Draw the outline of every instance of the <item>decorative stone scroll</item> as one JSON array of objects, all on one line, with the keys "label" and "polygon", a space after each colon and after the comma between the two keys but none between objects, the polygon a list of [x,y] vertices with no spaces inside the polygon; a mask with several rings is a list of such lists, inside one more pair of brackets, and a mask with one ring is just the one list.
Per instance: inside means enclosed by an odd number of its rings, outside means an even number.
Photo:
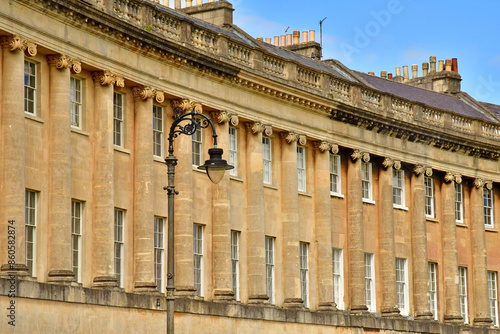
[{"label": "decorative stone scroll", "polygon": [[203,112],[203,108],[201,103],[198,103],[188,99],[178,99],[174,100],[171,100],[171,104],[174,110],[177,108],[181,108],[186,112],[190,112],[194,109],[195,112],[201,113]]},{"label": "decorative stone scroll", "polygon": [[137,98],[140,98],[144,100],[149,99],[154,99],[157,103],[161,103],[164,102],[164,93],[148,86],[144,86],[146,87],[134,87],[132,88],[133,96]]},{"label": "decorative stone scroll", "polygon": [[116,77],[114,74],[107,70],[102,70],[104,71],[100,71],[92,72],[92,77],[94,81],[101,82],[99,83],[103,86],[111,85],[114,85],[116,81]]},{"label": "decorative stone scroll", "polygon": [[27,40],[16,34],[12,35],[0,36],[0,45],[9,47],[9,51],[21,51],[25,53],[25,55],[31,57],[36,56],[37,52],[37,45],[33,42]]},{"label": "decorative stone scroll", "polygon": [[339,151],[339,146],[336,144],[331,144],[330,151],[330,153],[335,154],[337,154]]},{"label": "decorative stone scroll", "polygon": [[354,161],[361,159],[363,162],[368,163],[370,160],[370,154],[365,152],[361,152],[360,150],[356,149],[355,149],[351,155],[351,159]]},{"label": "decorative stone scroll", "polygon": [[331,148],[332,144],[326,141],[321,141],[319,142],[314,142],[314,147],[316,148],[322,153],[329,151]]},{"label": "decorative stone scroll", "polygon": [[420,165],[415,165],[414,169],[414,173],[418,176],[419,176],[422,174],[424,174],[429,177],[433,175],[433,172],[431,167]]},{"label": "decorative stone scroll", "polygon": [[81,67],[81,62],[73,59],[63,54],[55,54],[51,55],[46,56],[48,64],[54,66],[58,69],[62,69],[69,68],[73,74],[77,74],[81,72],[82,68]]},{"label": "decorative stone scroll", "polygon": [[493,189],[493,185],[492,181],[484,181],[486,189],[491,190]]},{"label": "decorative stone scroll", "polygon": [[460,184],[462,183],[462,175],[460,174],[456,174],[454,175],[455,179],[455,183]]},{"label": "decorative stone scroll", "polygon": [[228,122],[233,126],[237,126],[239,123],[239,118],[237,114],[226,111],[215,111],[217,112],[212,112],[212,118],[214,118],[219,124],[223,124],[227,122]]},{"label": "decorative stone scroll", "polygon": [[298,143],[303,146],[307,144],[307,139],[305,135],[298,135]]}]

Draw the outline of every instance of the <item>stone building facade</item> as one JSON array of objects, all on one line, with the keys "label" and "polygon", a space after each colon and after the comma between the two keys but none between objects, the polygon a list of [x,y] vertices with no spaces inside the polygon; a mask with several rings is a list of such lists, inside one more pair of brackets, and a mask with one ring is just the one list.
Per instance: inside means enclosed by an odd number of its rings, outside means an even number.
[{"label": "stone building facade", "polygon": [[500,106],[478,102],[461,90],[457,64],[453,61],[424,63],[422,78],[415,66],[410,80],[407,67],[391,76],[358,73],[333,60],[320,60],[321,51],[312,31],[272,39],[252,38],[232,23],[232,5],[225,1],[181,5],[175,0],[175,9],[149,0],[11,0],[0,2],[0,146],[0,303],[3,314],[0,329],[1,333],[130,333],[165,332],[166,229],[167,207],[165,154],[168,134],[175,108],[200,111],[213,119],[225,157],[236,168],[215,186],[195,167],[206,160],[212,134],[208,129],[175,139],[176,170],[175,245],[175,325],[178,333],[423,333],[498,333],[498,302],[500,182]]}]

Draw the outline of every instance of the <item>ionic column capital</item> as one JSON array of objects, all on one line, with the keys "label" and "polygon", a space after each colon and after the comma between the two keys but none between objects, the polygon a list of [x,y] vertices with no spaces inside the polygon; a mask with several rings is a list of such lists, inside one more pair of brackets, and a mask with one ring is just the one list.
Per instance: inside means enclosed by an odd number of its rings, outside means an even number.
[{"label": "ionic column capital", "polygon": [[473,184],[475,188],[479,189],[484,187],[485,186],[485,182],[484,180],[480,178],[477,178],[473,180]]},{"label": "ionic column capital", "polygon": [[222,124],[229,122],[231,126],[237,126],[239,123],[239,118],[237,114],[226,111],[215,111],[211,113],[212,118],[213,118],[217,123]]},{"label": "ionic column capital", "polygon": [[50,66],[54,66],[58,69],[66,69],[70,68],[71,64],[71,58],[63,54],[52,54],[46,56],[47,62]]},{"label": "ionic column capital", "polygon": [[111,72],[107,70],[101,70],[103,71],[98,71],[92,72],[92,77],[95,82],[99,82],[101,86],[114,85],[116,82],[116,75]]},{"label": "ionic column capital", "polygon": [[313,143],[315,148],[319,150],[319,152],[323,153],[328,152],[332,152],[330,153],[334,154],[338,153],[339,149],[338,150],[338,145],[332,143],[327,141],[317,141]]},{"label": "ionic column capital", "polygon": [[26,55],[31,57],[36,56],[37,52],[37,45],[33,41],[29,41],[16,34],[12,34],[14,35],[0,36],[0,45],[4,47],[8,47],[10,51],[14,52],[15,51],[23,51]]},{"label": "ionic column capital", "polygon": [[187,99],[174,99],[176,100],[171,100],[171,104],[173,109],[174,109],[174,114],[178,116],[186,112],[190,112],[193,110],[196,112],[201,113],[203,112],[203,108],[201,103],[195,102],[191,100]]},{"label": "ionic column capital", "polygon": [[418,176],[424,174],[429,177],[433,175],[433,172],[431,167],[420,165],[415,165],[414,170],[415,175]]},{"label": "ionic column capital", "polygon": [[361,159],[363,162],[368,163],[370,160],[370,154],[366,152],[362,152],[358,149],[355,149],[351,155],[351,159],[354,161]]},{"label": "ionic column capital", "polygon": [[280,134],[281,138],[285,140],[289,144],[291,144],[297,141],[298,140],[298,136],[296,133],[292,132],[283,132],[281,133]]},{"label": "ionic column capital", "polygon": [[444,182],[447,183],[453,182],[455,179],[454,174],[450,172],[446,172],[445,176],[444,177]]},{"label": "ionic column capital", "polygon": [[132,88],[132,90],[134,98],[140,99],[144,100],[153,99],[158,103],[160,103],[164,102],[164,93],[153,88],[148,86],[141,87],[137,87],[137,86]]}]

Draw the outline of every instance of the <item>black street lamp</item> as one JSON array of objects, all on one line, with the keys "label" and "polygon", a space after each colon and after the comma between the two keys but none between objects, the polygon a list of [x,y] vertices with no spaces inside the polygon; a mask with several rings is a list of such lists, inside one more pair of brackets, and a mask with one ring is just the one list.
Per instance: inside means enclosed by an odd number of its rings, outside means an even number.
[{"label": "black street lamp", "polygon": [[174,196],[179,193],[175,189],[174,183],[175,173],[175,168],[178,159],[174,155],[173,142],[175,138],[182,134],[191,136],[195,133],[197,129],[212,127],[214,148],[210,148],[208,151],[210,157],[203,165],[198,167],[198,169],[205,170],[211,181],[216,184],[220,182],[224,176],[225,170],[233,169],[233,166],[228,165],[226,161],[222,159],[223,150],[217,147],[217,134],[213,123],[208,116],[197,112],[193,109],[190,113],[185,113],[182,107],[179,106],[174,108],[174,121],[170,128],[168,140],[169,142],[168,156],[165,158],[165,162],[168,167],[168,185],[165,189],[168,193],[168,232],[167,277],[167,334],[174,334],[174,313],[175,297],[174,274],[174,267],[175,263],[174,256]]}]

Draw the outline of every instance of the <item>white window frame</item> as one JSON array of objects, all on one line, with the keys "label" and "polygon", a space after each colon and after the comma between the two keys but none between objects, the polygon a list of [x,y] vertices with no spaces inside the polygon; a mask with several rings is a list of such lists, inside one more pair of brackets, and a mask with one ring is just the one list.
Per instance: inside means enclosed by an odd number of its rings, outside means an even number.
[{"label": "white window frame", "polygon": [[366,162],[361,162],[361,167],[362,189],[362,196],[363,202],[372,204],[374,203],[373,198],[372,169],[372,163]]},{"label": "white window frame", "polygon": [[153,155],[159,157],[163,157],[164,127],[164,118],[163,107],[157,105],[153,105]]},{"label": "white window frame", "polygon": [[125,211],[120,209],[115,208],[114,213],[114,256],[115,276],[117,279],[118,287],[123,288],[124,286],[124,252],[125,216]]},{"label": "white window frame", "polygon": [[406,209],[405,200],[405,175],[404,170],[398,169],[400,170],[393,169],[393,207],[396,208],[402,209]]},{"label": "white window frame", "polygon": [[79,201],[73,200],[72,201],[71,223],[72,227],[72,267],[75,277],[77,283],[82,283],[82,252],[83,254],[82,245],[83,216],[83,203]]},{"label": "white window frame", "polygon": [[195,224],[193,225],[194,261],[194,284],[197,291],[197,296],[203,297],[204,293],[204,264],[203,239],[204,225]]},{"label": "white window frame", "polygon": [[337,309],[342,310],[344,309],[344,274],[343,253],[342,249],[333,248],[333,274],[334,296],[335,302],[337,306]]},{"label": "white window frame", "polygon": [[365,253],[365,283],[366,301],[366,305],[369,312],[376,312],[376,296],[375,273],[375,259],[374,254],[370,253]]},{"label": "white window frame", "polygon": [[434,193],[434,179],[431,177],[425,175],[424,178],[424,185],[425,207],[425,213],[427,218],[435,218],[435,214]]},{"label": "white window frame", "polygon": [[[30,190],[26,190],[25,195],[25,245],[26,263],[28,270],[28,275],[32,277],[36,277],[37,273],[36,269],[37,257],[37,232],[38,210],[38,192]],[[31,258],[27,255],[30,253],[32,254]]]},{"label": "white window frame", "polygon": [[78,129],[82,129],[83,125],[82,124],[83,114],[82,116],[83,105],[82,107],[83,95],[83,80],[77,77],[71,76],[70,79],[70,110],[71,126]]},{"label": "white window frame", "polygon": [[498,273],[495,271],[488,271],[488,286],[489,296],[490,314],[494,327],[499,327],[498,304]]},{"label": "white window frame", "polygon": [[396,258],[396,273],[397,287],[398,305],[401,315],[405,316],[409,315],[409,295],[408,272],[408,263],[407,259],[401,258]]},{"label": "white window frame", "polygon": [[269,298],[269,304],[275,304],[275,237],[265,236],[266,258],[266,291]]},{"label": "white window frame", "polygon": [[235,167],[229,171],[229,175],[233,176],[237,176],[238,174],[238,154],[237,150],[238,144],[237,136],[238,138],[238,133],[237,129],[233,127],[229,127],[229,164]]},{"label": "white window frame", "polygon": [[489,228],[493,228],[494,226],[494,218],[493,193],[493,189],[491,189],[483,188],[483,192],[484,214],[484,221],[485,227]]},{"label": "white window frame", "polygon": [[[201,127],[197,126],[195,131],[192,136],[192,165],[196,167],[202,165],[203,147],[203,132]],[[196,122],[201,122],[198,120],[196,120]]]},{"label": "white window frame", "polygon": [[330,169],[330,194],[333,196],[342,197],[343,199],[344,195],[341,192],[341,155],[335,155],[330,153],[329,157]]},{"label": "white window frame", "polygon": [[464,323],[468,324],[469,322],[468,307],[468,297],[467,274],[467,268],[465,267],[459,267],[459,293],[460,305],[461,315],[463,319]]},{"label": "white window frame", "polygon": [[113,95],[113,145],[120,147],[124,147],[124,99],[125,101],[124,95],[120,93],[114,92]]},{"label": "white window frame", "polygon": [[29,114],[36,115],[37,109],[37,102],[38,70],[38,64],[32,61],[24,60],[24,111]]},{"label": "white window frame", "polygon": [[437,263],[429,262],[428,266],[429,270],[429,286],[430,306],[430,310],[433,315],[434,320],[438,320],[438,299],[437,276]]},{"label": "white window frame", "polygon": [[308,254],[309,248],[309,244],[304,242],[300,242],[300,263],[301,285],[301,296],[304,303],[304,307],[309,308],[309,259]]},{"label": "white window frame", "polygon": [[268,137],[262,137],[263,151],[263,183],[271,185],[272,183],[272,139]]},{"label": "white window frame", "polygon": [[455,183],[454,187],[455,195],[455,219],[457,223],[463,223],[464,221],[464,198],[463,185],[460,183]]},{"label": "white window frame", "polygon": [[240,277],[240,264],[239,260],[240,254],[240,247],[239,243],[240,237],[240,231],[231,231],[231,266],[232,284],[232,288],[236,302],[240,300],[240,285],[239,281]]},{"label": "white window frame", "polygon": [[165,291],[165,227],[165,219],[161,217],[154,216],[154,251],[155,279],[155,283],[159,292],[162,293]]},{"label": "white window frame", "polygon": [[307,188],[306,181],[307,183],[306,174],[306,151],[305,147],[301,146],[297,146],[297,167],[298,187],[298,191],[302,192],[306,192]]}]

